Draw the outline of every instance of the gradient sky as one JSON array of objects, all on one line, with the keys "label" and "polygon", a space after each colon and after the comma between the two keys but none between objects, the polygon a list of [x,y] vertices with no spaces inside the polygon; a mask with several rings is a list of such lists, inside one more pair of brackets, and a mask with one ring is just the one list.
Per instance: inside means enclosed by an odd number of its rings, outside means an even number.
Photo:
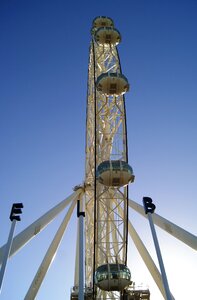
[{"label": "gradient sky", "polygon": [[[135,171],[136,181],[130,188],[130,198],[141,204],[143,195],[152,197],[157,207],[156,212],[194,234],[197,234],[197,178],[196,174],[197,164],[197,42],[196,38],[197,22],[197,0],[178,1],[144,0],[73,1],[53,0],[0,0],[0,7],[0,186],[0,245],[6,243],[10,227],[9,214],[13,202],[24,202],[22,221],[17,224],[16,233],[22,230],[52,207],[72,193],[72,187],[84,181],[85,151],[85,126],[88,53],[92,20],[97,16],[102,15],[113,18],[116,28],[122,33],[122,43],[118,46],[123,72],[132,86],[126,97],[129,156],[129,161]],[[62,219],[62,215],[44,231],[10,260],[8,264],[1,296],[2,300],[22,300],[26,293],[41,261]],[[187,290],[187,299],[193,299],[193,291],[196,287],[197,267],[196,252],[157,228],[158,236],[171,291],[177,300],[185,300]],[[74,276],[74,254],[77,213],[74,213],[55,260],[49,271],[36,299],[68,300]],[[133,280],[138,284],[144,283],[149,286],[153,300],[163,299],[131,241],[129,248],[128,260]],[[148,221],[130,210],[130,218],[156,261],[156,257]]]}]

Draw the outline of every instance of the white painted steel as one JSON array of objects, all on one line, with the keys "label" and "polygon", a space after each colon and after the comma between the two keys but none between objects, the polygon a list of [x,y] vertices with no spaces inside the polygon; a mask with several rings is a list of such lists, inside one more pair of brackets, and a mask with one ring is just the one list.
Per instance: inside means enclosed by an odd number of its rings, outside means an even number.
[{"label": "white painted steel", "polygon": [[84,300],[84,218],[81,214],[79,217],[79,300]]},{"label": "white painted steel", "polygon": [[169,287],[169,286],[165,269],[159,244],[157,237],[156,232],[152,218],[152,214],[150,213],[148,213],[148,218],[150,225],[151,230],[154,243],[160,268],[161,272],[161,275],[164,288],[165,294],[165,298],[168,300],[172,300],[171,293]]},{"label": "white painted steel", "polygon": [[[85,185],[85,191],[86,195],[85,208],[86,215],[85,220],[86,270],[86,286],[91,287],[93,283],[93,274],[97,267],[105,263],[114,263],[116,262],[126,264],[127,219],[127,187],[105,187],[96,180],[95,175],[95,170],[100,163],[106,160],[120,160],[127,161],[127,147],[126,128],[124,99],[123,95],[112,95],[108,96],[104,95],[96,89],[95,83],[98,76],[108,72],[121,74],[120,62],[116,46],[109,44],[99,45],[93,38],[90,47],[88,74],[87,110],[86,129],[86,162]],[[102,292],[97,288],[97,295],[95,299],[99,299],[99,297],[103,299],[120,299],[120,294],[114,293]],[[118,207],[122,207],[124,214],[122,217],[118,212]],[[102,22],[106,20],[93,21],[99,27]],[[95,256],[92,255],[94,248]],[[116,201],[116,206],[114,203],[114,198]],[[96,31],[93,28],[92,32]]]},{"label": "white painted steel", "polygon": [[3,281],[4,276],[6,268],[7,262],[9,255],[12,244],[14,232],[16,224],[17,221],[14,219],[11,224],[11,226],[9,234],[7,243],[5,248],[5,252],[4,252],[2,265],[0,271],[0,293],[1,293]]},{"label": "white painted steel", "polygon": [[[148,251],[145,246],[134,227],[131,222],[132,221],[128,220],[128,232],[135,245],[145,264],[154,280],[164,298],[165,296],[165,292],[163,287],[161,275],[158,269]],[[122,215],[123,214],[122,209],[119,209],[119,213]]]},{"label": "white painted steel", "polygon": [[[79,203],[78,201],[79,208],[78,206],[79,211],[77,212],[79,221],[78,224],[78,234],[79,232],[78,239],[79,237],[78,246],[78,259],[79,257],[78,264],[78,272],[79,288],[79,292],[78,299],[80,300],[84,300],[84,264],[85,266],[84,259],[84,216],[85,218],[84,209],[84,198],[82,193],[79,198]],[[76,278],[76,273],[75,276]]]},{"label": "white painted steel", "polygon": [[79,285],[79,219],[76,221],[78,222],[77,227],[77,231],[76,246],[75,263],[75,267],[74,282],[74,287],[78,287]]},{"label": "white painted steel", "polygon": [[34,300],[49,268],[59,246],[71,216],[77,201],[77,196],[76,194],[74,198],[70,207],[59,228],[51,244],[48,249],[46,254],[36,274],[28,291],[24,299],[25,300]]},{"label": "white painted steel", "polygon": [[[155,213],[152,216],[154,224],[155,224],[170,234],[174,237],[178,239],[190,247],[196,250],[197,250],[197,236],[196,236],[191,233],[187,231],[175,224],[166,219]],[[145,214],[143,206],[139,204],[132,200],[129,200],[129,207],[130,207],[139,213],[143,216],[147,218],[147,215]]]},{"label": "white painted steel", "polygon": [[[10,253],[10,257],[16,253],[18,251],[27,243],[45,228],[61,211],[79,195],[81,191],[79,190],[70,195],[69,197],[65,199],[38,219],[29,226],[15,237],[13,241]],[[2,263],[2,259],[4,250],[5,249],[5,245],[0,248],[0,264]]]},{"label": "white painted steel", "polygon": [[[140,238],[137,232],[130,221],[128,223],[128,231],[135,245],[145,264],[154,280],[159,289],[161,293],[165,300],[165,292],[163,287],[161,275],[149,253],[144,244]],[[173,296],[172,295],[172,299],[175,300]]]}]

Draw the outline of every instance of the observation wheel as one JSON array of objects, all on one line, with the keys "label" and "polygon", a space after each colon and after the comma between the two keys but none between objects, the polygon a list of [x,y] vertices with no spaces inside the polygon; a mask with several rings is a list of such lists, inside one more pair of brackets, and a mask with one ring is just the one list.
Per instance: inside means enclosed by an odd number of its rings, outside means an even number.
[{"label": "observation wheel", "polygon": [[[13,238],[10,249],[6,243],[0,247],[0,262],[1,270],[5,270],[7,258],[13,256],[29,242],[40,234],[64,209],[68,208],[63,219],[54,236],[26,293],[22,298],[26,300],[34,300],[39,291],[61,243],[68,224],[77,204],[78,230],[76,249],[75,272],[74,285],[70,294],[70,300],[143,300],[150,300],[150,293],[148,289],[136,289],[134,284],[131,280],[131,274],[127,264],[128,233],[131,238],[164,299],[167,300],[161,274],[140,237],[128,217],[128,207],[146,218],[143,206],[128,198],[128,184],[134,181],[133,171],[128,162],[126,115],[124,94],[129,90],[129,82],[122,72],[117,47],[121,40],[121,35],[115,27],[112,19],[107,17],[96,17],[93,22],[91,32],[92,36],[89,55],[87,100],[85,180],[82,185],[75,186],[73,193],[45,213]],[[191,248],[197,251],[197,237],[189,232],[157,214],[153,214],[153,223],[171,235]],[[20,211],[15,210],[11,219],[20,220]],[[13,222],[10,228],[13,234]],[[170,298],[174,300],[172,293]],[[85,227],[83,221],[84,215]],[[85,252],[85,260],[83,256]]]},{"label": "observation wheel", "polygon": [[[86,130],[86,162],[85,185],[86,194],[85,203],[85,210],[86,214],[85,221],[85,284],[89,287],[93,286],[94,299],[120,299],[120,295],[126,286],[130,284],[130,272],[127,267],[128,209],[128,183],[133,181],[134,177],[132,169],[128,164],[127,136],[126,125],[126,118],[124,94],[129,90],[129,84],[126,77],[122,73],[117,47],[121,40],[121,36],[118,30],[114,28],[114,24],[111,18],[105,17],[98,17],[93,20],[91,33],[92,37],[89,55]],[[124,274],[123,278],[119,275]]]}]

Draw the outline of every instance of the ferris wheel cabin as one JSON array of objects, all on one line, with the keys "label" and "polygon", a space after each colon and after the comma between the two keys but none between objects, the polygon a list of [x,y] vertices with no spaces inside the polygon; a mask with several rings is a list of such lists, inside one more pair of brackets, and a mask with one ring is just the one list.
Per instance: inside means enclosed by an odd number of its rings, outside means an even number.
[{"label": "ferris wheel cabin", "polygon": [[131,167],[127,162],[119,160],[108,160],[103,162],[97,167],[96,176],[96,177],[100,183],[107,186],[111,186],[118,187],[127,185],[129,182],[133,182],[135,177],[133,173],[133,171]]},{"label": "ferris wheel cabin", "polygon": [[109,27],[114,27],[114,23],[112,19],[108,17],[104,16],[100,16],[96,17],[93,21],[92,26],[92,28]]},{"label": "ferris wheel cabin", "polygon": [[98,287],[102,290],[107,291],[120,291],[124,290],[124,288],[132,283],[130,279],[131,279],[131,275],[130,271],[125,265],[121,264],[105,264],[98,267],[95,273],[95,285]]},{"label": "ferris wheel cabin", "polygon": [[98,76],[96,84],[97,90],[103,94],[107,95],[115,95],[117,96],[125,94],[129,89],[129,84],[127,79],[123,74],[119,73],[103,73],[99,76]]},{"label": "ferris wheel cabin", "polygon": [[117,29],[110,27],[101,27],[95,32],[94,37],[96,42],[100,45],[105,45],[109,44],[111,45],[115,45],[115,46],[119,44],[121,40],[121,36],[119,31]]}]

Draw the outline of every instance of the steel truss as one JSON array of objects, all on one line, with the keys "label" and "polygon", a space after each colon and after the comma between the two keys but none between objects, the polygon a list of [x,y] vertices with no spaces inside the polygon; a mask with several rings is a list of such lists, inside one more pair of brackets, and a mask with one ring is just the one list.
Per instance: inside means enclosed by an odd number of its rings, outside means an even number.
[{"label": "steel truss", "polygon": [[[127,161],[127,147],[126,124],[124,96],[104,95],[96,90],[96,81],[99,75],[109,72],[114,73],[121,73],[120,63],[118,53],[116,46],[109,44],[99,46],[93,39],[90,46],[88,86],[87,105],[86,144],[86,167],[85,186],[89,186],[86,197],[86,217],[85,221],[86,237],[86,285],[91,286],[94,282],[93,274],[98,266],[107,263],[121,263],[126,264],[127,258],[127,231],[128,209],[128,191],[127,187],[119,188],[105,187],[96,181],[95,174],[95,170],[100,163],[106,160],[122,160]],[[97,294],[96,299],[119,299],[120,295],[114,292],[108,293],[97,289]],[[117,212],[120,206],[123,210],[123,216]],[[94,249],[94,256],[90,253],[90,249]],[[94,211],[94,216],[91,212]]]}]

